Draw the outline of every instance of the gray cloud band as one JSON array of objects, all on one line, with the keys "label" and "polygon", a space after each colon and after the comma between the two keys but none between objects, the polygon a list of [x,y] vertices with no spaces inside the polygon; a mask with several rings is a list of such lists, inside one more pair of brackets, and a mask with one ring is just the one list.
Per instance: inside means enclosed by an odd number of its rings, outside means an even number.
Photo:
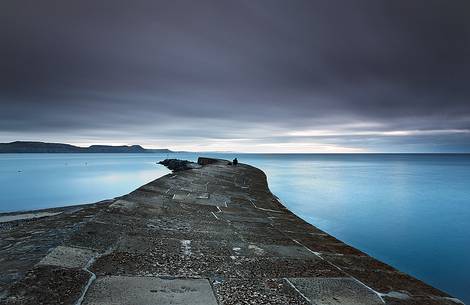
[{"label": "gray cloud band", "polygon": [[[80,136],[102,133],[102,139],[121,139],[130,134],[156,138],[177,137],[183,140],[206,133],[209,138],[214,133],[205,121],[215,119],[220,128],[214,138],[249,138],[268,142],[274,139],[262,136],[266,129],[283,136],[290,131],[329,130],[342,133],[344,123],[356,124],[353,131],[372,132],[389,145],[417,142],[456,148],[467,147],[468,135],[460,130],[470,129],[470,56],[470,19],[466,16],[470,8],[469,1],[306,1],[135,1],[70,1],[66,2],[18,0],[0,3],[0,36],[0,132],[29,137],[50,133]],[[393,138],[379,132],[393,132],[423,130]],[[324,141],[345,143],[347,136],[329,135]],[[446,130],[450,133],[432,133],[425,130]],[[377,141],[362,144],[380,147]],[[375,125],[361,127],[360,122]],[[355,136],[368,139],[364,134]]]}]

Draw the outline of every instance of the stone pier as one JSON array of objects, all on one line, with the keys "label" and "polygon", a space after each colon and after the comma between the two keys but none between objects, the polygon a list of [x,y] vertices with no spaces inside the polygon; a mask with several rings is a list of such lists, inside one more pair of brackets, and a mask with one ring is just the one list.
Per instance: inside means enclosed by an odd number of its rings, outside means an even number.
[{"label": "stone pier", "polygon": [[269,190],[265,174],[257,168],[242,164],[236,166],[228,165],[226,160],[200,159],[200,166],[166,175],[122,197],[90,205],[53,209],[25,214],[0,215],[0,304],[32,304],[108,305],[191,304],[197,305],[236,304],[273,304],[362,305],[463,304],[447,294],[389,266],[342,242],[302,220],[284,207]]}]

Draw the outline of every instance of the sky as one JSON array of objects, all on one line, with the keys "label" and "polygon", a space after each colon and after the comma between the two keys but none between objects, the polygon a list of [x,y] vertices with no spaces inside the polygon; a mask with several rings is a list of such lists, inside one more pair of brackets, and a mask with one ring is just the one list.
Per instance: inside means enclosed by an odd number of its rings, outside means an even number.
[{"label": "sky", "polygon": [[0,2],[0,142],[23,140],[71,143],[85,146],[93,144],[139,144],[149,148],[168,148],[176,150],[263,152],[470,152],[470,2],[466,0],[394,0],[342,0],[236,0],[161,1],[157,0],[78,0],[60,1],[15,0]]}]

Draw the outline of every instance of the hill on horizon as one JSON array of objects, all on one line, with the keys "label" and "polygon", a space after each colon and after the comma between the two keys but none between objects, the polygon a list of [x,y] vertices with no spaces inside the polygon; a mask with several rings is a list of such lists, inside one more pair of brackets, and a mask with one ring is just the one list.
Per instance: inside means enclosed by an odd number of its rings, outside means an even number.
[{"label": "hill on horizon", "polygon": [[82,147],[61,143],[49,143],[37,141],[14,141],[16,142],[4,143],[0,143],[0,153],[172,153],[172,151],[168,149],[146,149],[139,145],[124,145],[120,146],[104,145],[92,145],[88,147]]}]

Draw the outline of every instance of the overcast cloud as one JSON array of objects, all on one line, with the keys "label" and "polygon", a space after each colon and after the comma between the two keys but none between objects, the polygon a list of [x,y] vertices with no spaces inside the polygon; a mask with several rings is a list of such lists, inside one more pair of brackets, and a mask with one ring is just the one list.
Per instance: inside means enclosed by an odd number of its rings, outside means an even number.
[{"label": "overcast cloud", "polygon": [[465,0],[387,1],[242,0],[234,1],[154,1],[85,0],[53,1],[15,0],[0,2],[0,142],[19,140],[55,141],[86,145],[95,143],[142,144],[147,147],[164,147],[189,150],[210,150],[328,152],[470,151],[470,2]]}]

